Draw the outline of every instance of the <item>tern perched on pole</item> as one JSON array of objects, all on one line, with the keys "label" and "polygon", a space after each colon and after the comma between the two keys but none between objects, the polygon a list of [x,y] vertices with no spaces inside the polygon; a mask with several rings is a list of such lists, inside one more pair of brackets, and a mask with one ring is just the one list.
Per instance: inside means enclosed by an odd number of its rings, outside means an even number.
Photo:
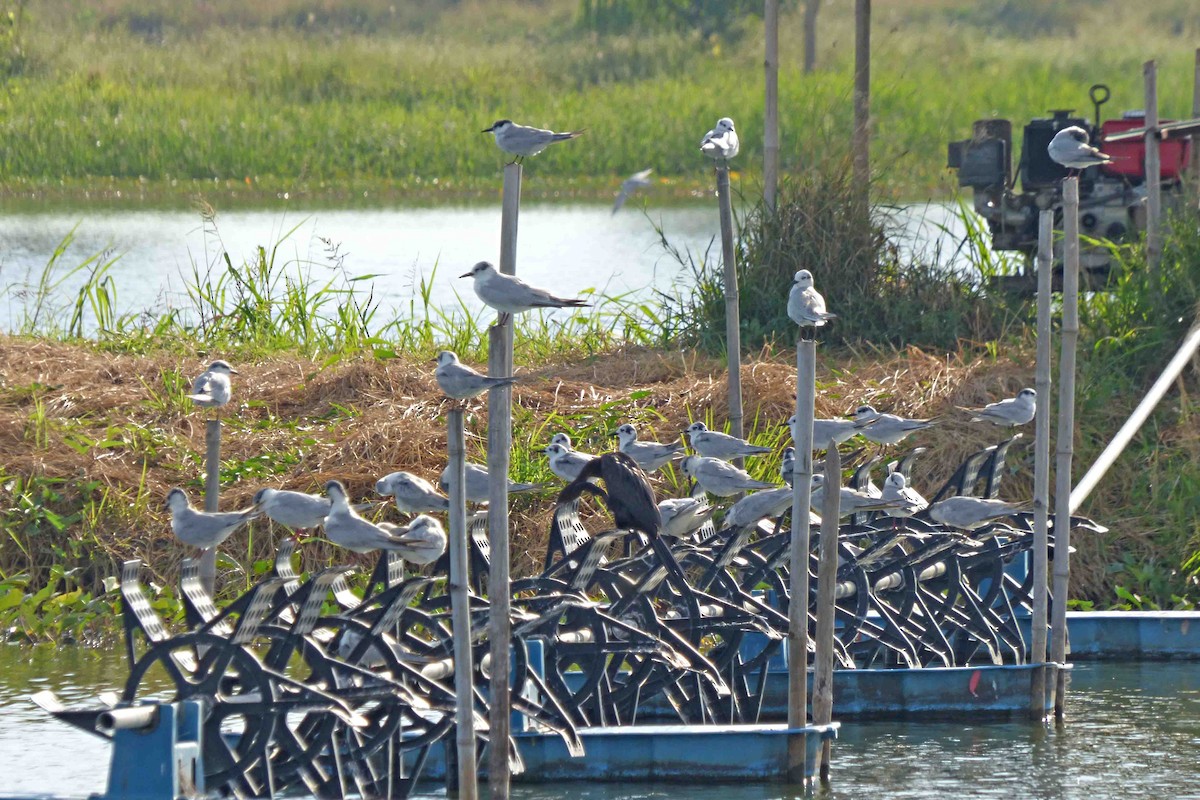
[{"label": "tern perched on pole", "polygon": [[495,122],[481,133],[493,133],[497,146],[503,151],[515,155],[513,163],[518,163],[528,156],[534,156],[546,149],[550,144],[576,138],[584,133],[584,129],[562,133],[517,124],[506,118]]},{"label": "tern perched on pole", "polygon": [[1081,170],[1094,165],[1110,163],[1113,158],[1090,145],[1088,134],[1082,127],[1070,126],[1059,131],[1052,139],[1047,149],[1048,154],[1053,161],[1071,170]]},{"label": "tern perched on pole", "polygon": [[460,400],[466,400],[477,396],[494,387],[514,384],[519,380],[515,377],[502,378],[485,376],[469,366],[462,364],[454,351],[443,350],[438,353],[436,361],[438,365],[435,371],[435,377],[439,386],[448,397]]},{"label": "tern perched on pole", "polygon": [[702,153],[714,159],[722,159],[727,160],[736,156],[740,149],[740,142],[732,119],[728,117],[722,117],[717,121],[716,126],[705,134],[700,143],[700,149]]},{"label": "tern perched on pole", "polygon": [[484,304],[500,312],[497,324],[504,325],[512,314],[525,312],[535,308],[587,307],[591,304],[581,298],[565,298],[559,297],[546,290],[531,286],[515,276],[501,273],[489,262],[482,261],[475,264],[472,269],[458,277],[463,278],[473,278],[475,292]]},{"label": "tern perched on pole", "polygon": [[239,374],[225,360],[216,360],[200,375],[194,380],[191,393],[187,395],[196,405],[207,408],[221,408],[231,400],[231,374]]},{"label": "tern perched on pole", "polygon": [[787,307],[788,316],[802,329],[815,332],[815,328],[824,326],[830,320],[838,316],[827,311],[824,298],[814,287],[812,273],[806,269],[801,269],[794,274],[794,283],[790,291]]}]

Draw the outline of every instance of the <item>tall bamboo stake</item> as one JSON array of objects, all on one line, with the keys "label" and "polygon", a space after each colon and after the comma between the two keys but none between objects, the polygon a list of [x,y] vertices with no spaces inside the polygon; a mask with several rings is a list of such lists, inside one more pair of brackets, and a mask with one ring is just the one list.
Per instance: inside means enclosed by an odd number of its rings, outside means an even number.
[{"label": "tall bamboo stake", "polygon": [[[217,512],[219,507],[219,476],[222,426],[220,418],[207,420],[205,438],[206,448],[205,461],[206,471],[205,494],[205,512]],[[217,548],[203,548],[199,565],[199,577],[206,592],[211,596],[215,594],[216,566]]]},{"label": "tall bamboo stake", "polygon": [[[1059,370],[1059,409],[1055,473],[1055,557],[1053,563],[1053,608],[1051,638],[1051,658],[1057,664],[1065,664],[1067,639],[1066,615],[1069,587],[1070,509],[1071,474],[1073,447],[1076,353],[1079,328],[1078,305],[1079,271],[1079,197],[1077,176],[1063,181],[1064,213],[1064,249],[1061,350]],[[1065,710],[1066,670],[1058,670],[1055,697],[1055,716],[1061,720]]]},{"label": "tall bamboo stake", "polygon": [[804,7],[804,41],[803,68],[805,73],[810,73],[815,69],[817,41],[816,29],[818,12],[820,8],[820,0],[805,0]]},{"label": "tall bamboo stake", "polygon": [[[1194,133],[1191,137],[1192,148],[1190,159],[1190,169],[1193,189],[1200,195],[1200,135]],[[1192,119],[1200,118],[1200,48],[1196,49],[1195,57],[1193,97],[1192,110]]]},{"label": "tall bamboo stake", "polygon": [[450,475],[449,485],[450,583],[454,659],[455,665],[457,784],[458,795],[465,800],[478,800],[478,785],[476,771],[476,741],[474,729],[471,634],[468,582],[468,551],[466,510],[464,413],[460,407],[450,411],[448,418],[448,448]]},{"label": "tall bamboo stake", "polygon": [[870,175],[869,140],[870,89],[870,32],[871,0],[855,0],[855,62],[853,98],[854,118],[852,137],[852,167],[855,186],[865,195],[868,191]]},{"label": "tall bamboo stake", "polygon": [[1157,90],[1157,77],[1156,62],[1151,60],[1144,63],[1145,119],[1145,170],[1147,195],[1146,218],[1146,252],[1147,264],[1151,270],[1156,270],[1161,259],[1162,247],[1161,168]]},{"label": "tall bamboo stake", "polygon": [[[490,560],[489,583],[491,677],[490,682],[489,735],[489,787],[492,800],[508,800],[510,792],[510,776],[507,744],[511,729],[510,675],[511,671],[510,559],[508,499],[508,475],[510,458],[512,393],[511,384],[489,389],[488,414],[489,526]],[[511,275],[516,273],[516,251],[522,168],[519,163],[505,166],[503,192],[500,272]],[[489,328],[489,375],[495,377],[511,377],[513,370],[513,332],[511,316],[506,324]]]},{"label": "tall bamboo stake", "polygon": [[[787,643],[788,669],[788,728],[803,728],[807,723],[808,604],[809,589],[810,515],[813,421],[815,410],[815,341],[801,339],[797,345],[797,393],[796,410],[798,438],[794,441],[796,460],[793,477],[792,533],[789,567],[789,630]],[[787,773],[790,783],[799,784],[805,782],[806,764],[806,744],[802,735],[789,738]]]},{"label": "tall bamboo stake", "polygon": [[[740,317],[738,279],[737,275],[728,162],[722,159],[716,162],[716,176],[724,269],[728,374],[728,399],[731,434],[739,438],[743,437],[743,415],[740,373]],[[743,459],[736,459],[735,463],[741,466]]]},{"label": "tall bamboo stake", "polygon": [[[1048,602],[1047,596],[1049,491],[1050,477],[1051,357],[1051,321],[1053,254],[1053,209],[1045,209],[1040,212],[1037,263],[1037,337],[1035,390],[1038,396],[1035,425],[1034,524],[1034,542],[1032,552],[1033,587],[1032,640],[1029,661],[1033,664],[1042,664],[1046,661]],[[1030,716],[1037,720],[1045,716],[1045,667],[1034,671],[1030,702]]]},{"label": "tall bamboo stake", "polygon": [[[833,694],[833,651],[838,539],[839,530],[841,473],[840,456],[836,446],[831,446],[827,452],[825,462],[825,489],[821,512],[821,530],[817,584],[817,608],[813,702],[813,721],[815,725],[828,725],[832,720]],[[822,784],[829,782],[831,741],[825,739],[823,743],[819,774]]]},{"label": "tall bamboo stake", "polygon": [[764,60],[765,82],[764,127],[764,203],[769,211],[775,211],[778,180],[779,156],[778,78],[778,28],[779,0],[764,0],[765,56]]}]

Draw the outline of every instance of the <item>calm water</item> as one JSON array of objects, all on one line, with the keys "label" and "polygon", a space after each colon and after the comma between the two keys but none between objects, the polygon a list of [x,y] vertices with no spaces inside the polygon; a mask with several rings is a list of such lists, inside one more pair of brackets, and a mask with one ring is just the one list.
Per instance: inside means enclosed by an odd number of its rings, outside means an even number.
[{"label": "calm water", "polygon": [[[86,271],[67,277],[66,271],[99,253],[118,257],[109,272],[116,287],[119,313],[190,307],[185,291],[197,275],[214,277],[225,270],[220,254],[226,250],[235,266],[253,258],[257,247],[279,244],[276,262],[289,277],[304,274],[323,284],[343,285],[345,275],[374,275],[374,294],[383,312],[406,313],[421,278],[432,284],[431,305],[455,309],[461,300],[474,311],[480,308],[469,281],[456,279],[478,260],[499,260],[500,206],[466,207],[296,210],[284,205],[270,210],[236,210],[217,214],[215,224],[205,224],[196,212],[114,209],[0,213],[0,331],[13,330],[31,306],[29,285],[37,283],[56,248],[74,230],[74,240],[59,261],[60,282],[53,293],[51,307],[70,307],[87,276]],[[692,275],[662,249],[657,224],[674,247],[700,255],[720,252],[716,200],[712,204],[651,208],[647,215],[632,207],[612,216],[609,206],[529,203],[521,207],[517,272],[530,283],[569,296],[588,288],[607,295],[669,291],[677,284],[688,284]],[[952,208],[924,203],[899,213],[894,220],[901,249],[940,247],[947,254],[955,251],[963,229]]]},{"label": "calm water", "polygon": [[[878,800],[882,798],[1060,798],[1064,800],[1115,800],[1119,798],[1200,798],[1200,665],[1180,663],[1082,664],[1075,669],[1068,701],[1069,718],[1065,726],[1024,723],[844,723],[835,749],[831,790],[818,795],[835,800]],[[51,688],[68,700],[85,701],[99,691],[119,688],[126,670],[120,652],[65,648],[0,646],[0,795],[52,794],[78,796],[103,789],[107,764],[107,744],[50,719],[25,699],[36,690]],[[580,785],[556,787],[555,792],[518,788],[513,796],[535,800],[564,797],[612,800],[659,798],[714,800],[756,800],[791,797],[789,792],[771,786],[660,787]]]}]

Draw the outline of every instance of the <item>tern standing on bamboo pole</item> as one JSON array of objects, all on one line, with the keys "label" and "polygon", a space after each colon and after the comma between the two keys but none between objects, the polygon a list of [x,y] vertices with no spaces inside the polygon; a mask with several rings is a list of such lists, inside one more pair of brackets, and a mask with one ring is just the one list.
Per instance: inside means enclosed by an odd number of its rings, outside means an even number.
[{"label": "tern standing on bamboo pole", "polygon": [[[1051,361],[1051,302],[1053,259],[1053,209],[1045,209],[1040,212],[1037,263],[1037,330],[1035,390],[1042,399],[1035,410],[1034,532],[1032,558],[1033,579],[1032,638],[1029,660],[1032,664],[1045,664],[1047,651],[1048,580],[1048,530],[1050,469]],[[1045,667],[1034,672],[1031,693],[1030,717],[1038,720],[1045,716]]]},{"label": "tern standing on bamboo pole", "polygon": [[764,18],[765,52],[764,64],[765,80],[764,129],[764,202],[768,210],[773,212],[776,207],[779,161],[778,75],[778,30],[779,0],[764,0]]},{"label": "tern standing on bamboo pole", "polygon": [[[1077,177],[1068,177],[1063,182],[1064,257],[1061,337],[1059,410],[1055,473],[1055,556],[1053,566],[1053,615],[1051,637],[1051,660],[1058,664],[1065,663],[1067,638],[1066,617],[1069,583],[1070,512],[1071,473],[1073,449],[1075,377],[1076,355],[1079,328],[1078,305],[1079,263],[1079,193]],[[1062,719],[1065,708],[1065,670],[1059,670],[1057,678],[1055,697],[1055,716]]]},{"label": "tern standing on bamboo pole", "polygon": [[[732,205],[729,178],[728,160],[736,156],[740,149],[740,142],[732,118],[724,117],[701,140],[700,151],[715,160],[717,191],[724,267],[728,372],[728,396],[730,433],[739,439],[744,437],[740,368],[740,307],[732,222]],[[742,459],[736,459],[734,463],[741,467]]]},{"label": "tern standing on bamboo pole", "polygon": [[[828,312],[824,298],[814,287],[811,272],[801,269],[795,275],[795,282],[789,293],[787,312],[801,330],[797,344],[797,371],[796,414],[789,422],[797,460],[792,470],[793,477],[792,534],[789,569],[790,587],[788,655],[789,663],[788,725],[793,729],[806,725],[807,694],[809,563],[811,533],[809,512],[812,486],[812,453],[814,449],[827,448],[836,461],[837,440],[814,441],[815,392],[816,328],[824,326],[837,315]],[[802,742],[789,741],[787,770],[790,781],[799,782],[804,779],[806,755]],[[836,530],[838,520],[835,514],[832,524]]]},{"label": "tern standing on bamboo pole", "polygon": [[[813,684],[813,724],[826,725],[832,721],[833,693],[833,655],[836,575],[840,508],[840,492],[828,491],[823,498],[818,571],[814,677]],[[840,455],[836,447],[830,447],[825,458],[825,483],[830,486],[841,481]],[[829,780],[831,744],[827,739],[823,744],[819,772],[820,781],[826,785]]]},{"label": "tern standing on bamboo pole", "polygon": [[455,670],[457,766],[458,770],[458,794],[464,800],[476,800],[478,793],[476,770],[476,741],[474,727],[472,668],[468,574],[465,468],[466,463],[463,410],[455,407],[448,415],[448,448],[450,480],[449,524],[450,528],[450,582]]},{"label": "tern standing on bamboo pole", "polygon": [[[219,505],[219,474],[221,439],[220,409],[231,400],[231,374],[239,374],[226,361],[218,359],[211,364],[208,369],[194,380],[191,393],[187,395],[196,405],[204,408],[217,409],[217,416],[207,421],[205,438],[206,448],[205,462],[206,466],[205,507],[206,512],[216,512]],[[215,594],[216,562],[216,548],[203,548],[199,567],[199,576],[204,587],[209,594]]]},{"label": "tern standing on bamboo pole", "polygon": [[[488,413],[488,450],[487,465],[491,481],[489,496],[489,539],[491,554],[489,578],[491,673],[489,719],[490,741],[498,743],[489,749],[489,786],[492,799],[507,800],[510,792],[510,778],[507,742],[511,731],[511,700],[509,692],[511,667],[510,560],[508,498],[508,476],[510,459],[512,392],[512,384],[501,384],[489,390]],[[519,162],[505,166],[502,214],[500,272],[504,275],[515,275],[517,237],[522,171]],[[513,333],[510,318],[499,321],[489,329],[489,376],[496,378],[511,378],[513,371]]]},{"label": "tern standing on bamboo pole", "polygon": [[[813,448],[823,446],[813,441],[813,420],[815,412],[815,340],[801,338],[797,345],[797,395],[795,424],[792,428],[796,460],[793,469],[792,532],[789,568],[789,588],[788,683],[788,727],[794,729],[807,725],[807,707],[808,619],[810,528],[810,503]],[[789,739],[787,773],[790,782],[799,784],[805,780],[806,764],[806,748],[803,735]],[[836,450],[836,443],[825,442],[831,450]]]},{"label": "tern standing on bamboo pole", "polygon": [[1161,172],[1156,61],[1146,61],[1143,67],[1145,100],[1145,169],[1147,198],[1146,209],[1146,257],[1149,268],[1153,271],[1158,267],[1162,252]]}]

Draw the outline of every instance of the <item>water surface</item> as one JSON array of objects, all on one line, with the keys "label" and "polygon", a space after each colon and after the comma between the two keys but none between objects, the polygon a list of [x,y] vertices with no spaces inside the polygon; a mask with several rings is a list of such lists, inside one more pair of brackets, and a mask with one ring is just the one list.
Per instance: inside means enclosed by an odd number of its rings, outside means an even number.
[{"label": "water surface", "polygon": [[[407,315],[422,279],[431,285],[430,307],[455,310],[462,303],[473,312],[482,309],[468,282],[457,278],[479,260],[499,261],[500,207],[482,207],[294,209],[285,205],[269,210],[230,210],[206,221],[195,211],[103,208],[0,213],[0,331],[13,331],[34,307],[34,287],[57,249],[69,235],[74,238],[59,260],[49,310],[71,307],[88,276],[88,269],[66,277],[66,272],[97,254],[114,261],[108,273],[117,291],[117,311],[122,314],[169,308],[190,310],[187,287],[219,278],[227,270],[222,256],[227,251],[235,268],[255,259],[258,247],[275,250],[276,273],[291,279],[306,275],[320,285],[344,286],[347,276],[375,275],[372,290],[383,315]],[[613,216],[609,206],[531,202],[521,208],[518,242],[518,275],[531,283],[569,297],[585,291],[644,299],[690,285],[694,274],[661,246],[664,235],[674,249],[719,262],[719,225],[715,201],[711,204],[625,209]],[[930,202],[907,207],[889,215],[903,256],[919,254],[964,270],[971,266],[960,246],[965,230],[955,207]]]},{"label": "water surface", "polygon": [[[831,787],[817,795],[834,800],[932,800],[936,798],[1060,798],[1064,800],[1123,800],[1127,798],[1200,798],[1200,671],[1195,664],[1177,663],[1112,664],[1090,663],[1077,666],[1072,676],[1066,724],[941,722],[845,722],[835,746]],[[50,687],[69,700],[84,701],[105,689],[119,689],[126,669],[118,650],[0,646],[0,795],[82,795],[103,790],[108,757],[106,743],[51,719],[27,701],[28,694]],[[512,796],[532,800],[569,797],[593,800],[633,800],[637,798],[670,798],[680,800],[757,800],[795,797],[796,793],[777,786],[751,785],[684,787],[591,784],[537,788],[515,787]]]}]

